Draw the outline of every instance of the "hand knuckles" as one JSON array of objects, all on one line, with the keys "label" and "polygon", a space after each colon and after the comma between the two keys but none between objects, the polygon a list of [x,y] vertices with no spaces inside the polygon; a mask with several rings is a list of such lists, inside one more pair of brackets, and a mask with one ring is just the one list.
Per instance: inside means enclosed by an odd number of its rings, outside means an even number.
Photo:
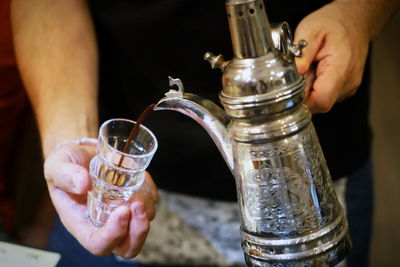
[{"label": "hand knuckles", "polygon": [[48,182],[52,181],[51,169],[50,165],[51,165],[47,159],[44,163],[43,167],[44,172],[44,176],[47,182],[48,180]]},{"label": "hand knuckles", "polygon": [[317,104],[317,108],[318,112],[322,113],[326,113],[330,111],[334,104],[334,102],[332,100],[328,99],[321,99]]},{"label": "hand knuckles", "polygon": [[[92,232],[85,238],[84,242],[80,242],[90,253],[96,256],[104,256],[108,255],[113,251],[110,247],[105,245],[107,242],[103,235],[100,239],[96,239],[100,236],[98,236],[99,232]],[[96,244],[100,244],[101,245],[96,245]]]},{"label": "hand knuckles", "polygon": [[348,89],[347,92],[346,96],[351,97],[349,96],[353,96],[356,93],[358,88],[361,84],[362,80],[362,76],[358,76],[354,78],[350,84]]},{"label": "hand knuckles", "polygon": [[86,247],[86,248],[89,252],[95,256],[100,257],[109,255],[111,252],[110,250],[102,248],[92,247]]},{"label": "hand knuckles", "polygon": [[361,84],[362,82],[362,75],[357,75],[354,80],[353,87],[355,91]]},{"label": "hand knuckles", "polygon": [[159,198],[158,190],[156,189],[151,191],[152,193],[153,202],[155,203],[158,202]]},{"label": "hand knuckles", "polygon": [[142,247],[142,246],[133,245],[129,247],[122,245],[120,245],[113,250],[113,253],[125,259],[128,259],[136,257],[140,252]]},{"label": "hand knuckles", "polygon": [[155,217],[155,210],[153,207],[151,210],[150,208],[147,212],[147,216],[149,220],[150,221],[154,219]]},{"label": "hand knuckles", "polygon": [[135,248],[119,255],[120,256],[125,259],[128,259],[136,257],[139,254],[140,250],[140,249]]},{"label": "hand knuckles", "polygon": [[345,97],[350,97],[354,95],[355,95],[356,91],[357,93],[358,86],[354,87],[352,87],[348,92],[347,96]]}]

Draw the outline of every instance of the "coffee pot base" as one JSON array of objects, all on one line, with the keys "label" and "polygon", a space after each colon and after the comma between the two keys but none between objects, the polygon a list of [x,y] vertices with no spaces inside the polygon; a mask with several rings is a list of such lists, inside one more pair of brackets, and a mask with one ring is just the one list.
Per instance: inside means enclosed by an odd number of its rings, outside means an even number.
[{"label": "coffee pot base", "polygon": [[252,267],[323,267],[334,266],[338,264],[344,260],[348,253],[351,248],[351,237],[347,234],[342,240],[329,250],[322,253],[314,256],[311,258],[304,258],[295,260],[291,259],[286,261],[282,260],[278,262],[274,261],[266,261],[252,256],[245,253],[244,255],[247,266]]}]

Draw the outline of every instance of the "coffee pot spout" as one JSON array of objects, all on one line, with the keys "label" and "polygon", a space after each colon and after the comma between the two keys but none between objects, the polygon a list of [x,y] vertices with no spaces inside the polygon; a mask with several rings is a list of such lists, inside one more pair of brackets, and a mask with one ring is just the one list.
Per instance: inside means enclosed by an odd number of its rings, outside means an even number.
[{"label": "coffee pot spout", "polygon": [[218,148],[230,170],[233,171],[232,141],[230,136],[228,133],[228,126],[231,120],[224,110],[210,100],[194,94],[184,92],[183,85],[180,79],[176,79],[169,77],[169,86],[177,85],[178,90],[171,89],[166,93],[164,98],[159,101],[154,108],[155,111],[160,110],[172,110],[177,111],[193,119],[205,129]]}]

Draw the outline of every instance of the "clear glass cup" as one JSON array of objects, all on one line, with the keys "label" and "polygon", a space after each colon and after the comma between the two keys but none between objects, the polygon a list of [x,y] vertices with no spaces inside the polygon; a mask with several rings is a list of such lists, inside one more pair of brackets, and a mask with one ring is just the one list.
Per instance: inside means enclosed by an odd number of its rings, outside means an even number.
[{"label": "clear glass cup", "polygon": [[129,205],[134,199],[136,194],[140,189],[144,181],[144,172],[150,163],[158,145],[156,137],[147,127],[140,125],[131,142],[127,145],[130,135],[137,122],[125,119],[112,119],[103,123],[99,130],[97,149],[97,155],[91,160],[89,168],[91,180],[91,188],[88,194],[87,207],[87,216],[94,226],[99,227],[103,226],[106,222],[111,212],[121,205]]}]

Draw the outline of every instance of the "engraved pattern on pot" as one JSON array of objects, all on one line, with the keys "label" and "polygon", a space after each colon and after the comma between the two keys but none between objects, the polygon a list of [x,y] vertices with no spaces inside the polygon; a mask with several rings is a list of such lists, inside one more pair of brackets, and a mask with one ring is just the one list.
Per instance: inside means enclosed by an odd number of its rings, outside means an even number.
[{"label": "engraved pattern on pot", "polygon": [[304,221],[311,221],[307,217],[313,213],[308,202],[310,201],[308,181],[301,176],[292,171],[290,168],[285,167],[283,168],[265,168],[249,171],[247,187],[244,196],[245,201],[249,215],[258,223],[259,230],[266,233],[271,233],[283,235],[287,234],[293,231],[304,231]]},{"label": "engraved pattern on pot", "polygon": [[304,134],[297,140],[303,149],[293,150],[292,158],[304,169],[304,176],[310,181],[312,201],[319,218],[319,224],[322,225],[334,219],[334,215],[338,213],[337,208],[338,206],[337,199],[327,166],[320,145],[314,140],[318,140],[314,127],[311,124],[304,132]]},{"label": "engraved pattern on pot", "polygon": [[[251,158],[255,169],[248,171],[246,186],[244,192],[244,199],[248,214],[256,220],[261,231],[268,233],[285,234],[295,230],[300,234],[322,226],[333,219],[334,214],[337,214],[336,208],[336,196],[332,186],[326,186],[331,183],[329,172],[325,165],[321,148],[315,142],[316,136],[314,128],[310,125],[301,135],[296,135],[282,141],[260,146],[251,146]],[[279,168],[279,162],[292,162],[289,167]]]}]

